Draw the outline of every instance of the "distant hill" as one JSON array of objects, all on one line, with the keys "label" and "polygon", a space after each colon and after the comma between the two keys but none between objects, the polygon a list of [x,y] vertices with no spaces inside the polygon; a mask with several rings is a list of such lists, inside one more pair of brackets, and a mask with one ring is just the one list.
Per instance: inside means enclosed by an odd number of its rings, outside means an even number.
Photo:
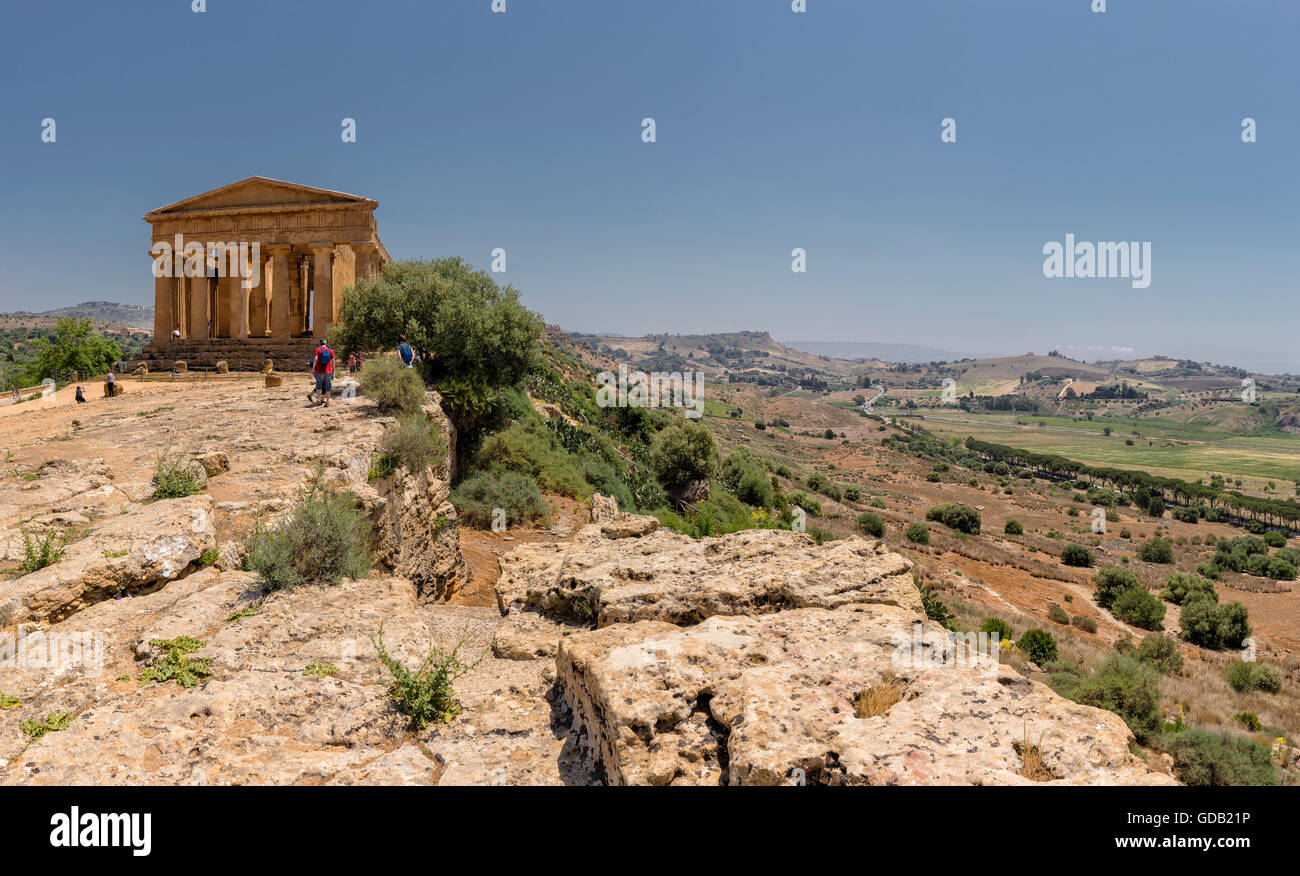
[{"label": "distant hill", "polygon": [[696,334],[660,334],[638,337],[569,333],[573,339],[589,343],[598,354],[647,370],[676,371],[686,369],[704,369],[714,374],[723,373],[756,375],[792,371],[813,371],[844,378],[863,370],[853,362],[791,348],[773,340],[768,332],[743,331],[739,332]]},{"label": "distant hill", "polygon": [[105,301],[92,301],[41,312],[20,311],[0,315],[12,321],[27,317],[52,319],[64,317],[90,318],[99,323],[107,323],[152,330],[154,321],[154,307]]},{"label": "distant hill", "polygon": [[920,345],[901,343],[872,342],[785,341],[784,346],[817,355],[822,355],[851,360],[859,359],[906,363],[921,363],[935,361],[953,361],[975,357],[974,353],[948,351]]}]

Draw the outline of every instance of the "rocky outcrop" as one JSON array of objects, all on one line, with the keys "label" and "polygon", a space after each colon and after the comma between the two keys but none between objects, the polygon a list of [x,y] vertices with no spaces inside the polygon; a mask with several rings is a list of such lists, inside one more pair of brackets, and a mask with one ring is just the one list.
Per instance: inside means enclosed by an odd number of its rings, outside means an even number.
[{"label": "rocky outcrop", "polygon": [[[758,617],[713,617],[687,629],[653,620],[576,633],[560,642],[557,665],[560,686],[609,781],[615,784],[932,784],[1019,785],[1036,781],[1026,775],[1024,754],[1030,745],[1041,753],[1044,769],[1036,780],[1055,784],[1177,784],[1129,753],[1130,731],[1116,714],[1066,701],[1047,688],[1004,667],[927,665],[925,659],[899,659],[900,642],[908,642],[917,623],[929,634],[943,636],[941,628],[909,609],[887,604],[852,604],[835,610],[795,609]],[[882,682],[896,685],[900,699],[880,715],[860,717],[854,703],[861,693]]]},{"label": "rocky outcrop", "polygon": [[204,494],[150,503],[98,526],[87,536],[67,546],[64,555],[53,564],[0,585],[0,611],[11,623],[32,621],[38,623],[57,621],[91,604],[116,595],[135,592],[176,579],[191,569],[206,551],[216,549],[212,498]]},{"label": "rocky outcrop", "polygon": [[[596,780],[579,747],[568,736],[563,703],[546,699],[552,683],[543,664],[496,660],[491,655],[455,689],[463,711],[453,723],[414,731],[387,695],[391,677],[378,661],[372,642],[381,625],[388,652],[413,669],[439,640],[449,646],[465,635],[463,654],[472,661],[486,649],[497,619],[492,610],[441,606],[432,613],[406,579],[379,576],[329,587],[306,587],[258,598],[253,574],[206,569],[150,594],[95,604],[44,634],[101,636],[102,667],[87,661],[58,666],[31,657],[37,650],[18,643],[22,657],[0,665],[0,689],[21,703],[0,713],[0,782],[9,784],[277,784],[589,783]],[[160,654],[148,642],[190,635],[207,643],[191,657],[208,660],[211,675],[189,690],[171,682],[141,682],[141,674]],[[65,711],[73,718],[67,728],[32,742],[18,729],[23,721]],[[303,672],[316,663],[318,675]]]},{"label": "rocky outcrop", "polygon": [[693,624],[715,615],[764,614],[788,608],[809,607],[833,608],[854,603],[879,603],[921,612],[920,596],[910,577],[911,563],[881,543],[852,537],[819,546],[807,535],[784,530],[748,530],[702,541],[659,529],[655,518],[624,514],[609,522],[584,526],[569,543],[524,545],[500,560],[502,572],[496,586],[499,607],[508,620],[518,613],[538,613],[554,620],[601,626],[623,622],[659,620],[677,624]]},{"label": "rocky outcrop", "polygon": [[[423,408],[426,414],[439,428],[449,453],[439,467],[413,473],[401,467],[392,475],[372,484],[368,482],[370,457],[351,460],[348,469],[348,488],[361,496],[376,526],[375,557],[398,574],[413,581],[425,601],[442,602],[451,598],[469,581],[469,572],[461,554],[454,507],[449,503],[452,458],[455,439],[454,429],[441,410],[436,393],[430,393],[432,401]],[[364,469],[366,480],[359,476]]]}]

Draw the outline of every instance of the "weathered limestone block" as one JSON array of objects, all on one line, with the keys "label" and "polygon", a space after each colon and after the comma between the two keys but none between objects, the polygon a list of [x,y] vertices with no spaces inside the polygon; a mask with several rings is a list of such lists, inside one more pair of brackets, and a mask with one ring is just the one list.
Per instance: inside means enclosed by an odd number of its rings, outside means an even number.
[{"label": "weathered limestone block", "polygon": [[266,373],[264,382],[266,387],[269,388],[280,387],[284,381],[281,376],[269,373]]},{"label": "weathered limestone block", "polygon": [[[415,582],[423,600],[436,602],[447,601],[469,581],[469,572],[461,554],[455,509],[448,500],[450,493],[449,469],[451,451],[437,467],[413,473],[401,467],[393,476],[373,485],[368,483],[369,453],[351,460],[347,476],[348,488],[360,496],[376,526],[375,556],[397,573]],[[448,447],[454,447],[454,432],[436,400],[436,393],[424,409],[426,415],[437,424]]]},{"label": "weathered limestone block", "polygon": [[911,579],[911,563],[881,542],[852,537],[818,546],[808,535],[781,530],[746,530],[721,537],[698,540],[652,527],[655,519],[623,514],[616,522],[584,526],[569,543],[525,544],[500,560],[502,573],[495,587],[502,614],[530,611],[599,626],[646,619],[688,625],[719,614],[764,614],[787,608],[815,606],[829,608],[856,603],[882,603],[921,612],[920,594]]},{"label": "weathered limestone block", "polygon": [[[1177,784],[1170,777],[1154,772],[1128,750],[1131,734],[1117,714],[1071,702],[1006,668],[936,665],[898,659],[899,645],[919,622],[927,633],[943,635],[940,627],[904,607],[874,604],[790,610],[760,617],[713,617],[689,629],[650,620],[582,632],[561,640],[557,661],[558,684],[610,782],[616,784],[868,784],[1030,785],[1033,781],[1022,774],[1024,744],[1039,746],[1052,784]],[[878,716],[857,717],[855,697],[892,674],[901,680],[901,699]]]},{"label": "weathered limestone block", "polygon": [[173,363],[173,371],[177,373],[187,373],[188,368],[186,362],[182,360],[179,360]]},{"label": "weathered limestone block", "polygon": [[229,373],[229,365],[227,361],[221,360],[216,363],[215,367],[216,373],[221,374]]},{"label": "weathered limestone block", "polygon": [[608,523],[613,521],[619,516],[619,510],[616,502],[613,498],[595,492],[590,499],[590,522],[595,523]]},{"label": "weathered limestone block", "polygon": [[216,547],[211,496],[201,495],[158,501],[101,524],[87,537],[68,546],[63,557],[51,565],[11,581],[0,583],[0,612],[8,609],[14,622],[34,621],[40,623],[60,620],[96,602],[126,592],[133,592],[179,577],[196,563],[204,552]]},{"label": "weathered limestone block", "polygon": [[221,451],[211,451],[195,458],[203,468],[207,477],[210,478],[229,470],[230,466],[227,454]]}]

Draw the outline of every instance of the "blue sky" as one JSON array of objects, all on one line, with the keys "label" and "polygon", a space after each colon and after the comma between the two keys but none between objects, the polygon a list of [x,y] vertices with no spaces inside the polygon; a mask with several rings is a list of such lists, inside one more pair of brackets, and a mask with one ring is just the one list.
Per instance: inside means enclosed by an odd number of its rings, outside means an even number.
[{"label": "blue sky", "polygon": [[[93,299],[152,304],[148,226],[139,219],[150,209],[256,174],[346,191],[378,199],[380,235],[395,258],[459,255],[486,268],[494,246],[507,249],[509,280],[548,321],[572,330],[621,332],[769,330],[777,339],[914,343],[967,352],[1061,351],[1095,360],[1125,349],[1300,372],[1295,326],[1298,105],[1300,4],[1286,0],[1109,0],[1106,14],[1093,14],[1090,0],[813,0],[800,15],[784,0],[508,0],[506,14],[492,14],[489,0],[209,0],[202,15],[185,0],[9,4],[0,43],[0,308],[37,310]],[[1081,241],[1151,241],[1152,284],[1139,290],[1123,279],[1045,279],[1041,248],[1072,233]],[[957,119],[957,143],[940,142],[940,119]],[[1241,119],[1256,118],[1259,142],[1241,142]],[[340,142],[342,118],[357,119],[358,142]],[[57,120],[57,143],[41,143],[42,118]],[[642,118],[657,120],[657,143],[641,142]],[[807,273],[789,270],[794,247],[807,250]]]}]

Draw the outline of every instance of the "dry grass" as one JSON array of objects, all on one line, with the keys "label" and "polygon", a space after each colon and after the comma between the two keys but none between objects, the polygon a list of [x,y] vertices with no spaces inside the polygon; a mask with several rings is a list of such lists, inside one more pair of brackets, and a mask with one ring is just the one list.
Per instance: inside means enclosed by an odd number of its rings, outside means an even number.
[{"label": "dry grass", "polygon": [[1032,781],[1049,781],[1057,778],[1046,766],[1044,762],[1042,743],[1046,730],[1041,733],[1037,744],[1033,744],[1028,741],[1027,722],[1026,722],[1023,741],[1014,743],[1013,747],[1022,759],[1022,764],[1018,774]]},{"label": "dry grass", "polygon": [[883,715],[894,705],[900,701],[906,685],[904,680],[888,672],[879,682],[860,691],[854,700],[854,711],[858,718],[869,718]]}]

